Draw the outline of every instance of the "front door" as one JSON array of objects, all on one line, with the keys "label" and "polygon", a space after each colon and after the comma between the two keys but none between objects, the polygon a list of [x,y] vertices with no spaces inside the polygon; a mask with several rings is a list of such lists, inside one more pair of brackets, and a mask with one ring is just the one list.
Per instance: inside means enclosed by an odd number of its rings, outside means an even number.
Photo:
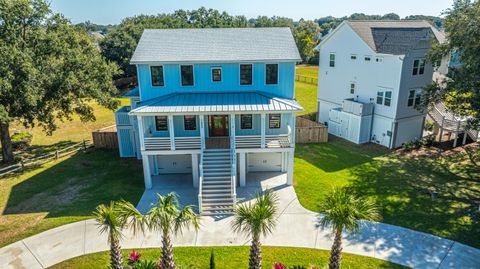
[{"label": "front door", "polygon": [[210,115],[209,118],[209,137],[227,136],[229,135],[228,124],[228,116],[226,115]]}]

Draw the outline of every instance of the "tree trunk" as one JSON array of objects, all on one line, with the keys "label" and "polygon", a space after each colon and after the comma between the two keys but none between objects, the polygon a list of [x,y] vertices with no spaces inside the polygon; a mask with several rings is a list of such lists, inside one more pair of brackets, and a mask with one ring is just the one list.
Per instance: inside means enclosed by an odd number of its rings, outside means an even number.
[{"label": "tree trunk", "polygon": [[254,235],[252,241],[252,243],[250,249],[249,269],[261,269],[261,245],[259,237],[259,235]]},{"label": "tree trunk", "polygon": [[111,268],[114,269],[123,269],[123,258],[121,250],[121,248],[119,240],[116,238],[112,238],[111,241],[110,252],[111,264]]},{"label": "tree trunk", "polygon": [[4,162],[12,162],[14,161],[14,157],[12,147],[11,140],[9,132],[9,124],[7,123],[0,123],[0,139],[2,150],[2,157]]},{"label": "tree trunk", "polygon": [[329,265],[329,269],[340,269],[341,264],[342,244],[342,230],[340,229],[335,232],[335,235],[334,242],[331,249]]},{"label": "tree trunk", "polygon": [[162,243],[162,256],[160,261],[162,269],[176,269],[176,265],[174,259],[172,241],[171,243],[170,235],[169,231],[165,231],[163,232]]}]

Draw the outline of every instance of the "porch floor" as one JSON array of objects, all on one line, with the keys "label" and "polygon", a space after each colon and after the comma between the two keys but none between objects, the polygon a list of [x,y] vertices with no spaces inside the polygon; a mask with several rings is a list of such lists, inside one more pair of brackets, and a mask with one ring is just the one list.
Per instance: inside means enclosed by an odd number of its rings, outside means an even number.
[{"label": "porch floor", "polygon": [[[157,192],[161,195],[165,195],[171,192],[175,192],[179,197],[180,202],[182,206],[189,205],[194,205],[197,212],[198,210],[198,189],[193,187],[193,179],[191,174],[170,174],[166,175],[152,176],[153,184],[152,189],[145,191],[136,208],[143,213],[147,212],[154,204],[157,200]],[[237,187],[237,198],[239,203],[246,202],[253,199],[258,192],[264,191],[267,189],[271,189],[276,192],[288,187],[287,183],[287,177],[286,173],[274,172],[256,172],[252,173],[248,173],[245,187]]]},{"label": "porch floor", "polygon": [[229,149],[230,147],[230,138],[228,137],[212,137],[210,138],[206,138],[205,140],[205,144],[207,149]]}]

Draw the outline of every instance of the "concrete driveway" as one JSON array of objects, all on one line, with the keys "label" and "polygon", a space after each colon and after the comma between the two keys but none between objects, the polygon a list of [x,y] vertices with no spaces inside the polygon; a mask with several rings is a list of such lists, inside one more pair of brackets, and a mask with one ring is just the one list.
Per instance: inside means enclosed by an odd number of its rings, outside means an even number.
[{"label": "concrete driveway", "polygon": [[[377,258],[415,268],[479,268],[480,250],[443,238],[387,224],[364,222],[358,235],[344,234],[344,252]],[[108,250],[106,235],[100,235],[94,220],[87,220],[58,227],[17,242],[0,249],[0,268],[45,268],[70,258],[90,253]],[[287,186],[285,175],[261,173],[254,175],[254,179],[249,181],[247,187],[238,189],[238,196],[247,203],[256,192],[272,189],[280,196],[278,225],[272,235],[262,239],[264,245],[314,248],[329,250],[332,243],[331,229],[322,229],[317,224],[322,215],[304,209],[300,204],[292,186]],[[203,217],[201,229],[187,231],[173,239],[175,246],[227,246],[250,245],[247,236],[231,233],[231,216]],[[125,231],[125,238],[122,242],[123,248],[148,248],[161,246],[161,239],[158,233],[134,234],[130,231]],[[144,212],[155,199],[155,190],[164,194],[172,190],[173,186],[163,185],[145,193],[138,206]],[[186,184],[185,188],[175,189],[184,201],[196,203],[197,192]]]}]

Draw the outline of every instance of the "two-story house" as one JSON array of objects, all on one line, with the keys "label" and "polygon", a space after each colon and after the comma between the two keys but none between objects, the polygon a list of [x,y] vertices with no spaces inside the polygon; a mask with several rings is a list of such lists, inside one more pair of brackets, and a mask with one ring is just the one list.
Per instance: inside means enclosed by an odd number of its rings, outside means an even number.
[{"label": "two-story house", "polygon": [[391,148],[396,148],[408,141],[421,138],[426,114],[415,107],[422,101],[422,88],[431,83],[434,67],[426,61],[426,55],[431,45],[432,39],[437,38],[440,42],[445,37],[426,21],[344,21],[323,39],[317,47],[320,53],[318,93],[318,121],[328,125],[330,133],[358,144],[372,142]]},{"label": "two-story house", "polygon": [[131,107],[122,107],[116,113],[120,156],[142,158],[146,189],[152,188],[153,178],[166,174],[187,173],[192,175],[192,185],[199,189],[198,197],[200,211],[207,213],[217,211],[220,206],[229,211],[235,203],[237,186],[245,186],[249,173],[266,171],[287,173],[287,183],[292,185],[293,173],[295,114],[304,110],[294,99],[294,86],[295,66],[301,59],[289,28],[230,28],[226,29],[189,29],[145,30],[131,60],[131,64],[137,65],[138,87],[125,95],[131,99]]}]

